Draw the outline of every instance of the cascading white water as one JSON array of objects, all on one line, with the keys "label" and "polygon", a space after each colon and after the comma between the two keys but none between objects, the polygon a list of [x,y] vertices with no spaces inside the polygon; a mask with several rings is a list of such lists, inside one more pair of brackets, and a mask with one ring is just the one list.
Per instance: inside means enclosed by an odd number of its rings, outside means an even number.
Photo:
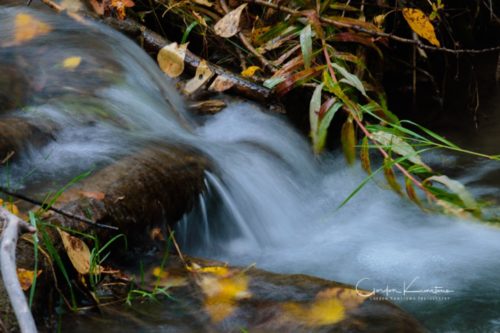
[{"label": "cascading white water", "polygon": [[[399,301],[434,331],[500,331],[500,283],[500,230],[477,223],[424,213],[392,192],[380,187],[384,180],[371,182],[343,208],[337,211],[337,207],[366,177],[359,166],[348,167],[337,153],[326,154],[320,158],[313,156],[307,140],[294,130],[283,117],[268,114],[251,104],[234,102],[224,111],[197,124],[197,120],[185,114],[181,99],[150,59],[128,39],[101,26],[82,28],[65,19],[36,13],[37,17],[52,25],[54,31],[45,37],[14,49],[0,48],[0,60],[17,66],[12,54],[28,59],[39,72],[29,72],[33,81],[48,76],[47,68],[64,76],[58,91],[70,91],[63,96],[34,93],[32,107],[14,111],[13,114],[40,121],[49,119],[61,128],[53,142],[41,149],[33,149],[12,166],[10,175],[20,188],[41,181],[55,181],[64,174],[70,176],[111,161],[154,140],[181,143],[193,146],[207,154],[216,166],[207,176],[208,191],[202,195],[199,207],[178,224],[178,235],[186,251],[243,265],[252,263],[273,271],[310,274],[352,284],[362,281],[361,287],[367,289],[400,288],[414,280],[413,290],[439,287],[450,290],[446,300]],[[82,76],[81,72],[65,72],[56,66],[64,57],[80,55],[86,65],[108,75],[103,79]],[[0,9],[0,38],[9,36],[12,18],[20,9]],[[20,180],[34,168],[33,176],[25,183]],[[45,52],[38,51],[51,42],[51,49]]]}]

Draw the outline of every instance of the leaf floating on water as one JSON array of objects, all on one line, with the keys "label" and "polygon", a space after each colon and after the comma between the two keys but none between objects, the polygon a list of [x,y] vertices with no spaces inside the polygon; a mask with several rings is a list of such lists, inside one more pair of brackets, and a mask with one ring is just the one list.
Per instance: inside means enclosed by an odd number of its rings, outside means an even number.
[{"label": "leaf floating on water", "polygon": [[20,44],[31,40],[37,37],[47,34],[52,30],[51,26],[46,23],[41,21],[34,17],[28,14],[22,13],[18,13],[15,18],[15,34],[14,36],[15,44]]},{"label": "leaf floating on water", "polygon": [[184,88],[184,93],[189,95],[195,92],[213,76],[213,72],[210,69],[205,60],[201,60],[197,68],[195,75],[192,79],[187,82]]},{"label": "leaf floating on water", "polygon": [[95,274],[103,271],[102,267],[98,265],[94,266],[92,272],[90,272],[91,268],[91,258],[90,251],[88,247],[85,242],[78,238],[73,236],[66,232],[58,228],[57,229],[63,242],[64,247],[69,258],[72,264],[79,274],[88,274],[90,273]]},{"label": "leaf floating on water", "polygon": [[433,176],[426,179],[425,182],[431,181],[435,181],[440,183],[446,186],[449,190],[458,195],[467,209],[476,210],[478,209],[478,205],[473,197],[466,189],[464,185],[457,181],[449,178],[446,176],[443,175],[439,176]]},{"label": "leaf floating on water", "polygon": [[350,165],[354,164],[355,160],[355,144],[356,144],[354,127],[353,122],[350,117],[343,125],[341,131],[341,141],[344,154],[347,161]]},{"label": "leaf floating on water", "polygon": [[175,42],[165,46],[158,52],[157,59],[160,69],[170,77],[174,78],[180,76],[184,71],[184,61],[188,44],[187,43],[179,45]]},{"label": "leaf floating on water", "polygon": [[257,71],[262,69],[258,66],[251,66],[241,72],[241,75],[248,78],[254,76]]},{"label": "leaf floating on water", "polygon": [[411,28],[416,34],[430,42],[433,45],[440,47],[440,43],[437,38],[435,32],[434,27],[429,19],[421,10],[413,8],[403,8],[402,12],[405,19]]},{"label": "leaf floating on water", "polygon": [[63,64],[63,68],[70,70],[72,70],[76,68],[81,64],[82,58],[79,56],[74,56],[64,59]]},{"label": "leaf floating on water", "polygon": [[[30,270],[27,270],[23,268],[17,268],[17,273],[18,279],[21,285],[21,288],[25,291],[29,290],[33,283],[35,276],[35,272]],[[37,278],[42,272],[42,270],[38,270],[37,274]]]},{"label": "leaf floating on water", "polygon": [[377,131],[372,133],[372,138],[382,145],[390,148],[394,152],[402,156],[407,157],[408,160],[415,164],[420,165],[429,170],[430,168],[425,164],[417,153],[412,146],[399,137],[390,133],[383,131]]},{"label": "leaf floating on water", "polygon": [[234,82],[226,77],[222,75],[218,75],[220,76],[217,76],[208,89],[208,90],[218,92],[222,92],[227,90],[233,87],[234,86]]},{"label": "leaf floating on water", "polygon": [[241,5],[227,14],[220,20],[215,24],[214,29],[216,34],[221,37],[225,38],[229,38],[235,35],[239,32],[240,21],[242,12],[246,8],[247,4],[246,3]]}]

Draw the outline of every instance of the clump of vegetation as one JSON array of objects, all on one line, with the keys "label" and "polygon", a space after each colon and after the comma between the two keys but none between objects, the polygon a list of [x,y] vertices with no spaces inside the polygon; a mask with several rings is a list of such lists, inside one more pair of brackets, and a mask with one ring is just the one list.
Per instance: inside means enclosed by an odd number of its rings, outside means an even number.
[{"label": "clump of vegetation", "polygon": [[[347,161],[353,165],[359,152],[360,163],[370,176],[347,198],[346,202],[379,171],[383,172],[391,188],[402,195],[406,191],[406,196],[424,209],[436,209],[458,216],[481,216],[480,206],[461,184],[432,170],[421,158],[422,153],[435,149],[444,149],[476,155],[489,159],[500,160],[500,156],[488,156],[464,150],[435,133],[411,121],[402,121],[388,109],[386,96],[377,76],[375,64],[384,60],[384,51],[393,43],[410,45],[421,57],[426,57],[426,52],[440,52],[452,54],[477,53],[492,51],[497,49],[469,50],[446,47],[448,37],[441,42],[436,27],[447,28],[441,21],[447,8],[442,0],[422,2],[417,4],[383,2],[375,4],[362,1],[272,1],[250,0],[243,1],[207,0],[178,1],[157,0],[153,2],[128,4],[128,15],[179,42],[165,46],[158,54],[159,65],[169,76],[176,77],[183,73],[186,51],[189,47],[231,72],[238,71],[243,78],[271,89],[274,96],[283,97],[298,87],[313,90],[308,112],[312,147],[317,155],[324,150],[328,133],[335,123],[341,122],[341,143]],[[184,93],[192,94],[205,85],[216,91],[224,91],[232,85],[224,85],[220,76],[215,77],[203,60],[197,68],[195,77],[186,83]],[[412,33],[409,37],[401,36],[390,30],[396,22],[406,25],[406,30]],[[382,165],[372,172],[371,161],[375,153],[383,159]],[[115,13],[121,19],[125,18],[111,3],[108,7],[108,15]],[[106,5],[93,0],[94,7]],[[402,178],[396,176],[396,169]]]}]

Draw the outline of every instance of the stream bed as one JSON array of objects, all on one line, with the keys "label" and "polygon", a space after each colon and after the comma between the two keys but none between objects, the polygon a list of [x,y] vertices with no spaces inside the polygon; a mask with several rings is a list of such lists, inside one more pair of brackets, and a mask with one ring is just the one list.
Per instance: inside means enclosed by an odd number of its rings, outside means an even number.
[{"label": "stream bed", "polygon": [[[220,260],[239,266],[253,265],[273,272],[307,274],[376,291],[384,298],[393,301],[418,319],[432,332],[495,332],[500,330],[500,233],[498,227],[424,212],[388,189],[381,177],[370,182],[340,210],[336,208],[366,177],[360,166],[347,167],[340,152],[327,153],[318,158],[313,155],[308,141],[281,116],[269,113],[252,103],[233,101],[219,114],[207,117],[195,117],[187,113],[182,99],[150,58],[131,41],[105,27],[92,26],[84,31],[71,20],[28,10],[52,26],[51,33],[24,46],[0,48],[0,64],[5,68],[22,66],[31,89],[26,99],[30,106],[9,112],[13,115],[40,122],[48,121],[60,128],[56,139],[42,148],[32,147],[11,166],[7,179],[18,188],[36,188],[48,190],[89,169],[109,164],[124,155],[154,142],[174,143],[193,147],[210,158],[215,168],[206,174],[206,190],[195,209],[179,221],[176,234],[182,250],[191,255]],[[444,152],[434,152],[423,158],[432,166],[452,171],[453,175],[470,187],[473,193],[498,205],[500,198],[499,163],[455,156]],[[499,153],[500,125],[500,97],[498,93],[488,103],[486,112],[492,117],[482,130],[475,132],[470,140],[461,138],[461,133],[454,133],[472,148],[486,148],[488,153]],[[134,304],[134,311],[119,306],[139,323],[145,318],[156,318],[153,324],[149,321],[141,331],[169,332],[168,304],[147,302]],[[63,327],[76,331],[100,330],[104,324],[108,331],[130,332],[138,330],[137,326],[124,326],[108,313],[89,320],[63,319]],[[25,9],[0,7],[0,37],[8,38],[14,16]],[[84,59],[79,71],[66,71],[57,64],[75,54]],[[498,209],[491,208],[489,214],[498,214]],[[8,100],[9,94],[3,91],[1,96]]]}]

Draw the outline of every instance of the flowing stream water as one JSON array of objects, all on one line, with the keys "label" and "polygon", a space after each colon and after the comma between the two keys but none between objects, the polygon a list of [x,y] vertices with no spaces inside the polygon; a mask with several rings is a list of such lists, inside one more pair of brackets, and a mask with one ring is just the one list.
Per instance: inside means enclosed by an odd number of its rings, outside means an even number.
[{"label": "flowing stream water", "polygon": [[[207,191],[200,197],[199,205],[179,223],[177,233],[183,249],[191,254],[226,261],[233,265],[248,265],[254,263],[260,268],[286,273],[304,273],[379,291],[387,296],[415,316],[433,332],[500,332],[500,230],[496,227],[424,212],[386,188],[383,178],[370,182],[343,209],[335,209],[367,177],[358,164],[349,168],[337,151],[314,157],[306,139],[291,126],[284,117],[271,114],[250,103],[234,101],[221,113],[206,118],[187,115],[182,99],[150,58],[131,41],[106,27],[94,25],[83,27],[68,19],[15,7],[0,7],[0,42],[12,38],[15,17],[21,12],[30,14],[52,26],[52,32],[24,44],[0,47],[0,67],[16,69],[21,75],[11,75],[11,83],[21,77],[29,87],[27,106],[6,113],[39,123],[49,122],[58,128],[54,140],[44,147],[27,149],[2,177],[2,183],[7,182],[20,189],[53,188],[90,168],[111,163],[118,158],[158,140],[192,146],[208,155],[216,167],[206,174]],[[462,158],[440,152],[425,157],[429,164],[453,171],[457,178],[470,186],[475,194],[498,202],[499,198],[498,163]],[[489,103],[495,117],[482,135],[491,153],[498,153],[500,133],[500,98],[498,93]],[[77,71],[67,71],[59,64],[69,56],[79,56],[83,61]],[[9,100],[11,92],[2,91],[0,97]],[[407,295],[397,293],[406,288]],[[493,208],[489,214],[499,214]]]}]

